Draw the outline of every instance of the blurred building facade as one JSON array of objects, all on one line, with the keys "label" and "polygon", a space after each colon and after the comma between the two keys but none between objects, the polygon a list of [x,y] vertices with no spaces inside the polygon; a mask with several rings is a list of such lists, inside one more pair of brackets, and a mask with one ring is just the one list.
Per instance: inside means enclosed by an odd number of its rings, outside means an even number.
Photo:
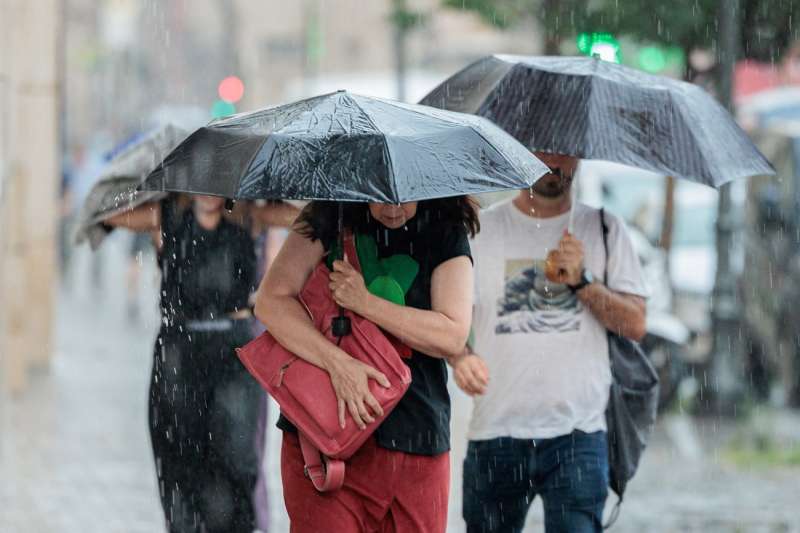
[{"label": "blurred building facade", "polygon": [[35,2],[20,0],[0,0],[0,144],[0,374],[0,390],[20,391],[25,387],[30,369],[47,365],[52,351],[52,321],[55,291],[56,253],[55,240],[59,169],[58,121],[59,93],[56,53],[60,37],[60,5],[58,0],[42,0]]},{"label": "blurred building facade", "polygon": [[[229,75],[239,76],[245,83],[244,99],[236,105],[241,112],[307,95],[335,80],[343,84],[353,79],[358,90],[386,93],[386,87],[395,87],[396,41],[392,18],[393,0],[300,0],[288,2],[284,0],[171,0],[164,2],[144,2],[137,0],[65,0],[66,45],[64,49],[66,150],[75,153],[92,141],[106,147],[160,120],[181,120],[190,108],[203,111],[209,119],[219,81]],[[492,52],[533,53],[539,50],[541,38],[535,28],[521,26],[512,31],[500,31],[483,24],[476,15],[440,7],[440,0],[408,0],[408,10],[418,15],[419,23],[408,32],[406,57],[408,79],[439,80],[474,59]],[[408,92],[409,99],[421,90]]]}]

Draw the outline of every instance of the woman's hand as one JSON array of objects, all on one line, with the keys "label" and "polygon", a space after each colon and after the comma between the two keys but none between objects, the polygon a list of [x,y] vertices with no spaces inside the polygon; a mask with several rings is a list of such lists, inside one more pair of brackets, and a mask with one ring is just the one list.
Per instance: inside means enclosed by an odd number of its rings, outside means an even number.
[{"label": "woman's hand", "polygon": [[380,405],[368,388],[368,379],[373,379],[386,388],[391,385],[384,374],[372,367],[350,356],[345,356],[329,366],[328,370],[338,401],[338,414],[340,427],[345,428],[345,411],[349,411],[355,422],[360,429],[365,429],[367,424],[375,421],[374,416],[383,416],[383,411]]},{"label": "woman's hand", "polygon": [[482,358],[473,353],[468,353],[453,360],[451,364],[454,371],[454,377],[457,385],[466,393],[471,396],[484,394],[488,385],[489,377],[488,369]]},{"label": "woman's hand", "polygon": [[349,262],[338,260],[333,263],[334,272],[330,274],[330,288],[334,299],[339,306],[363,316],[365,313],[364,311],[371,295],[367,289],[363,277]]}]

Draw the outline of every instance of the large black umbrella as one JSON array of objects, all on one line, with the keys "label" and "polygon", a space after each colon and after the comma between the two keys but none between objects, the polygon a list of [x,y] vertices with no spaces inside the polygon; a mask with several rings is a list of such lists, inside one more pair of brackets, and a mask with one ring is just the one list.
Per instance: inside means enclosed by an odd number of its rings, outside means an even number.
[{"label": "large black umbrella", "polygon": [[143,189],[219,195],[235,199],[302,199],[398,203],[460,195],[529,187],[548,169],[523,146],[489,121],[479,117],[339,91],[284,105],[221,119],[197,130],[170,154],[142,185]]},{"label": "large black umbrella", "polygon": [[477,61],[452,76],[423,98],[420,103],[445,109],[476,114],[490,119],[532,150],[572,155],[580,158],[609,160],[699,182],[715,187],[737,178],[755,175],[775,174],[773,168],[736,123],[731,115],[708,93],[696,85],[650,74],[594,58],[582,57],[537,57],[494,55]]}]

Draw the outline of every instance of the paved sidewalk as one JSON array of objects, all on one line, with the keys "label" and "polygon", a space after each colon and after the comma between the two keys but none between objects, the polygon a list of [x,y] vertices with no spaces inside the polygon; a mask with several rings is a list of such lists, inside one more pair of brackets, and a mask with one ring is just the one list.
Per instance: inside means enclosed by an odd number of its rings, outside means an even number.
[{"label": "paved sidewalk", "polygon": [[[0,533],[99,532],[151,533],[163,530],[146,424],[146,395],[156,323],[154,267],[145,260],[142,322],[132,325],[126,318],[123,284],[125,239],[108,242],[104,289],[96,292],[86,282],[89,270],[85,249],[77,254],[70,290],[62,293],[58,309],[57,349],[50,372],[36,377],[26,395],[3,406],[0,428]],[[800,468],[740,468],[726,461],[719,451],[720,443],[728,440],[734,429],[707,421],[696,422],[684,417],[671,417],[660,425],[637,478],[631,483],[620,519],[612,532],[800,532],[800,513],[796,508],[800,493]],[[458,533],[464,530],[460,515],[460,474],[469,399],[454,392],[453,467],[449,531]],[[273,533],[288,531],[278,476],[278,431],[269,424],[267,463]],[[541,506],[536,501],[525,531],[542,531]],[[800,417],[789,415],[785,427],[800,427]]]}]

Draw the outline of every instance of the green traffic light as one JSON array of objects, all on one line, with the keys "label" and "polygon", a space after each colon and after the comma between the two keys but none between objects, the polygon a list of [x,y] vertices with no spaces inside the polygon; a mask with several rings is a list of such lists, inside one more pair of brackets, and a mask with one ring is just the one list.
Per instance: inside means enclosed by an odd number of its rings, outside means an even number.
[{"label": "green traffic light", "polygon": [[213,103],[211,111],[212,118],[216,119],[226,117],[232,115],[236,113],[236,108],[234,104],[227,102],[223,100],[217,100]]},{"label": "green traffic light", "polygon": [[613,34],[602,32],[593,32],[589,33],[581,33],[576,36],[576,46],[583,55],[598,56],[601,60],[617,63],[621,62],[620,46],[618,41]]}]

